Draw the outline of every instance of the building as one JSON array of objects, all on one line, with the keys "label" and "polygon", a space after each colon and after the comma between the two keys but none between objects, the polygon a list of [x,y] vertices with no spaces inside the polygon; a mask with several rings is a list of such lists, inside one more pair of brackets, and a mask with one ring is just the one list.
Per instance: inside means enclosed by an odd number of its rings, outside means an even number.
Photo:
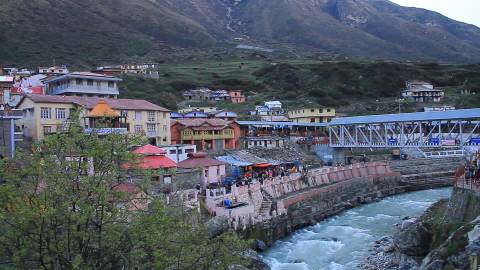
[{"label": "building", "polygon": [[443,105],[445,106],[434,106],[424,107],[424,112],[432,112],[445,111],[453,110],[457,109],[453,106]]},{"label": "building", "polygon": [[208,157],[207,153],[201,152],[196,153],[192,153],[188,154],[188,159],[178,163],[178,168],[194,170],[201,170],[201,182],[200,184],[203,189],[205,189],[212,185],[217,186],[222,183],[225,178],[226,172],[226,164],[225,162],[214,159]]},{"label": "building", "polygon": [[236,121],[238,117],[238,114],[234,112],[230,111],[221,111],[214,114],[213,115],[214,118],[217,118],[222,119],[226,121]]},{"label": "building", "polygon": [[64,75],[69,73],[69,72],[68,68],[64,65],[59,66],[55,65],[56,66],[48,67],[38,67],[38,72],[39,74],[50,75]]},{"label": "building", "polygon": [[13,87],[14,83],[14,77],[12,76],[0,76],[0,108],[4,105],[9,103],[10,99],[11,91]]},{"label": "building", "polygon": [[110,76],[118,76],[122,75],[122,66],[118,65],[119,66],[102,66],[98,67],[93,71],[92,71],[93,73],[102,74]]},{"label": "building", "polygon": [[245,149],[258,148],[258,147],[263,148],[271,149],[276,148],[282,148],[287,145],[286,139],[285,137],[271,136],[259,136],[257,137],[246,137],[242,138],[242,145]]},{"label": "building", "polygon": [[45,81],[47,94],[52,95],[81,96],[107,98],[116,98],[119,94],[118,83],[122,81],[122,79],[116,77],[100,74],[85,72],[74,72]]},{"label": "building", "polygon": [[213,91],[207,88],[199,88],[201,89],[196,89],[184,91],[182,95],[183,95],[184,99],[192,101],[208,101],[212,100],[212,97]]},{"label": "building", "polygon": [[439,102],[444,98],[444,93],[442,90],[434,89],[433,85],[429,83],[422,81],[406,81],[406,88],[401,94],[403,98],[411,100],[422,103],[433,102]]},{"label": "building", "polygon": [[[175,161],[166,156],[167,151],[156,146],[148,144],[134,150],[133,153],[139,156],[136,165],[139,169],[150,171],[152,187],[153,188],[152,193],[156,195],[167,194],[176,191],[176,187],[174,183],[174,175],[177,165]],[[128,168],[132,167],[131,164],[126,164],[122,167],[129,169]]]},{"label": "building", "polygon": [[[38,141],[43,139],[48,134],[63,131],[64,126],[69,123],[72,112],[78,109],[81,117],[86,117],[99,103],[104,102],[115,112],[125,119],[125,128],[128,134],[145,134],[153,145],[161,145],[170,144],[170,111],[161,107],[144,100],[120,99],[103,99],[94,97],[62,96],[36,95],[32,94],[23,97],[17,108],[24,112],[24,118],[17,123],[22,127],[25,137]],[[85,128],[91,128],[89,123],[85,123]]]},{"label": "building", "polygon": [[265,103],[264,101],[264,106],[268,107],[270,110],[274,108],[281,109],[282,109],[282,103],[279,101],[266,101]]},{"label": "building", "polygon": [[216,107],[203,106],[199,107],[192,107],[188,106],[190,107],[178,110],[179,113],[184,114],[189,113],[194,111],[199,112],[208,113],[206,114],[214,113],[218,111],[218,108]]},{"label": "building", "polygon": [[24,77],[19,79],[15,81],[14,85],[11,91],[8,104],[12,107],[16,107],[20,101],[23,96],[27,94],[34,94],[45,95],[45,86],[44,82],[47,78],[47,76],[42,74],[36,74],[38,75],[33,75],[29,77]]},{"label": "building", "polygon": [[212,100],[217,102],[222,101],[226,101],[230,99],[230,96],[228,91],[224,90],[216,90],[212,92],[212,96],[211,98]]},{"label": "building", "polygon": [[159,64],[153,63],[144,63],[140,64],[125,64],[121,66],[121,73],[127,75],[147,75],[151,76],[152,75],[156,75],[160,74],[155,70],[159,68]]},{"label": "building", "polygon": [[288,117],[292,122],[313,123],[323,123],[330,122],[336,115],[335,108],[315,107],[310,108],[306,108],[288,111]]},{"label": "building", "polygon": [[245,94],[244,96],[242,92],[243,91],[237,90],[230,90],[229,93],[231,101],[231,102],[236,104],[239,103],[244,103],[246,100]]},{"label": "building", "polygon": [[0,110],[0,158],[11,157],[13,158],[15,155],[16,143],[22,140],[21,133],[19,134],[16,124],[16,121],[19,121],[23,116],[22,112],[18,110]]},{"label": "building", "polygon": [[208,114],[205,113],[200,111],[192,111],[188,113],[185,113],[183,116],[183,118],[208,118]]},{"label": "building", "polygon": [[192,153],[196,153],[196,145],[188,144],[174,144],[172,145],[164,145],[160,146],[160,148],[166,151],[166,156],[178,163],[188,158],[188,154]]},{"label": "building", "polygon": [[196,145],[197,149],[202,151],[209,150],[219,152],[223,151],[225,149],[234,149],[239,147],[240,131],[240,126],[235,122],[226,121],[222,119],[212,118],[208,119],[179,119],[171,122],[172,144],[192,144]]}]

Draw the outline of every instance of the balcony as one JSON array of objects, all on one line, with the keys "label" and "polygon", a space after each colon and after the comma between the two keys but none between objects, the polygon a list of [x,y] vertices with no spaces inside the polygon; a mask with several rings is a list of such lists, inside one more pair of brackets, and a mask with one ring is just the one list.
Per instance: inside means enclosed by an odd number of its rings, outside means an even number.
[{"label": "balcony", "polygon": [[150,138],[154,138],[158,137],[158,135],[156,131],[148,131],[146,134],[147,137]]},{"label": "balcony", "polygon": [[128,133],[127,128],[87,128],[83,131],[87,134],[108,135],[111,134],[126,134]]},{"label": "balcony", "polygon": [[206,140],[225,139],[234,139],[234,134],[232,133],[229,134],[225,133],[215,134],[203,134],[205,133],[197,134],[190,134],[182,133],[182,140]]}]

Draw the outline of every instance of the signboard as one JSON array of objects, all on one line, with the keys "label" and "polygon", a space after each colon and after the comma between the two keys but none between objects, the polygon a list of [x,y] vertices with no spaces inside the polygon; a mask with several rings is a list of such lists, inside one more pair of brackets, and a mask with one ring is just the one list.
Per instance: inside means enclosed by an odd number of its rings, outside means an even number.
[{"label": "signboard", "polygon": [[438,138],[432,138],[428,140],[428,143],[432,145],[440,145],[440,139]]}]

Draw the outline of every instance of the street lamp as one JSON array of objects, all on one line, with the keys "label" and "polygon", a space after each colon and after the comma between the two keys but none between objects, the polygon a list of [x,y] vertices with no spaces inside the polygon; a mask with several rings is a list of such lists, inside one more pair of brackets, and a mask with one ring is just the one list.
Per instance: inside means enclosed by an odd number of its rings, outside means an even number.
[{"label": "street lamp", "polygon": [[396,102],[398,102],[398,113],[401,113],[401,103],[405,100],[402,98],[398,99],[396,99]]}]

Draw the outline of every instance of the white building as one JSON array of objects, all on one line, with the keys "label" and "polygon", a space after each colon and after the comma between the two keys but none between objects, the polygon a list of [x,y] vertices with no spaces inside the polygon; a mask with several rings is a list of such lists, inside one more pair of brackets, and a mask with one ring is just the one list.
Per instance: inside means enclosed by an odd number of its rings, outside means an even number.
[{"label": "white building", "polygon": [[263,104],[271,110],[274,108],[276,108],[281,109],[282,107],[282,103],[279,101],[267,101]]},{"label": "white building", "polygon": [[68,68],[64,65],[59,66],[55,65],[56,66],[48,67],[38,67],[38,72],[39,74],[54,75],[64,75],[69,73],[69,72]]},{"label": "white building", "polygon": [[188,144],[175,144],[173,145],[169,145],[159,146],[160,148],[165,150],[166,152],[167,150],[166,156],[171,159],[177,163],[178,163],[187,159],[188,158],[188,154],[197,152],[196,145]]},{"label": "white building", "polygon": [[434,89],[433,85],[429,83],[422,81],[406,81],[406,89],[401,92],[403,98],[413,100],[413,101],[422,103],[429,102],[440,102],[444,96],[444,92],[442,90]]}]

